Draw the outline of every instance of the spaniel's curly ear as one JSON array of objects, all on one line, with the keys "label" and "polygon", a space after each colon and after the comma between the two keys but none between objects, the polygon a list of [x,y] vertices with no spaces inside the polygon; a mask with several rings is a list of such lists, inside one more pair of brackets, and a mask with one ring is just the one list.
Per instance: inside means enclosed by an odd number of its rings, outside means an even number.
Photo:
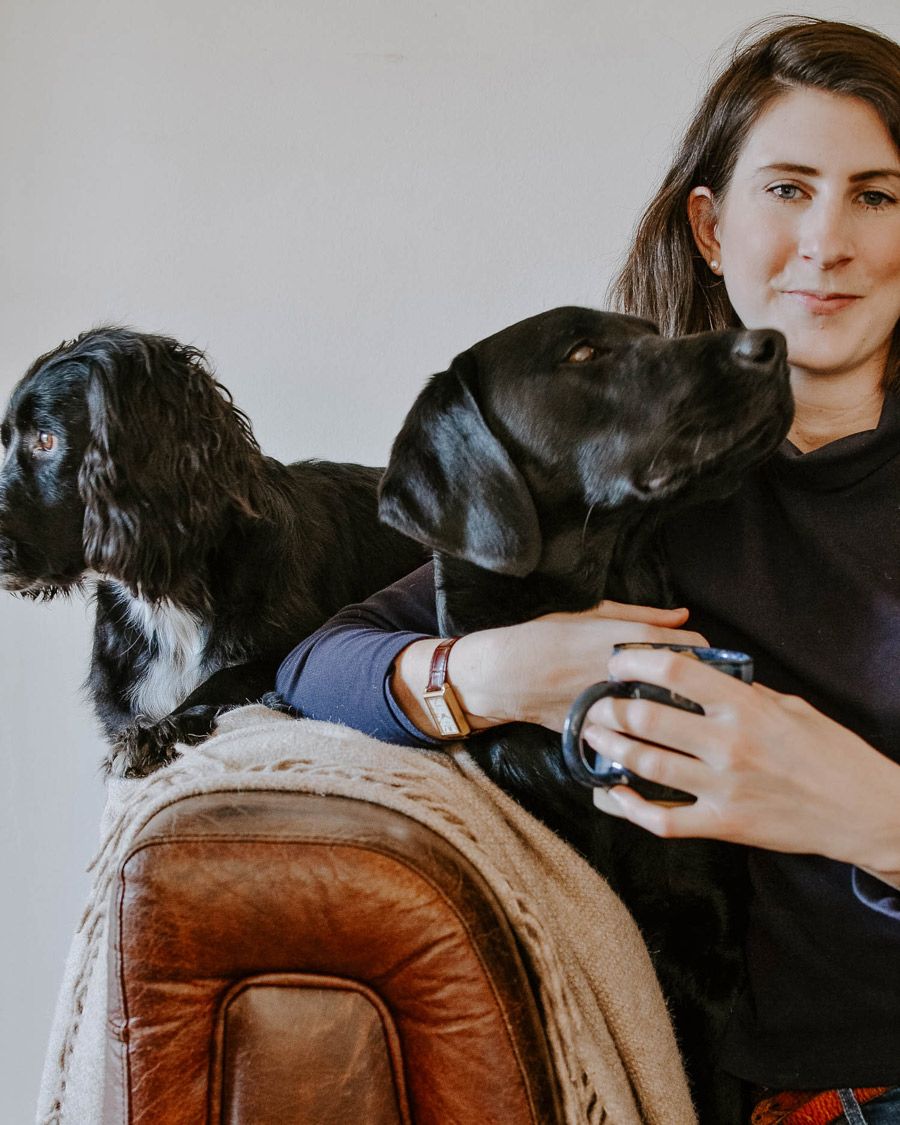
[{"label": "spaniel's curly ear", "polygon": [[202,352],[171,339],[116,328],[90,332],[78,340],[72,355],[88,369],[86,389],[90,437],[79,473],[79,489],[85,505],[84,540],[86,564],[103,575],[118,579],[151,600],[172,594],[179,586],[196,578],[198,565],[222,532],[229,509],[255,515],[253,498],[262,458],[246,416],[233,405],[229,392],[213,378]]},{"label": "spaniel's curly ear", "polygon": [[433,376],[416,400],[395,441],[379,492],[379,515],[383,522],[432,548],[469,561],[490,571],[522,577],[535,570],[543,544],[536,510],[524,478],[485,421],[474,393],[476,362],[469,353],[461,353],[447,371]]}]

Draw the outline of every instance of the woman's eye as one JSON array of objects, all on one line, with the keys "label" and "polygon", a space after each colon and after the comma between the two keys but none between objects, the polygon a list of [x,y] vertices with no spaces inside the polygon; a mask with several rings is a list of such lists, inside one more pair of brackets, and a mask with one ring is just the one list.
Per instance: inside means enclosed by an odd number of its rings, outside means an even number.
[{"label": "woman's eye", "polygon": [[35,453],[49,453],[53,451],[57,444],[57,439],[55,435],[49,432],[41,431],[38,435],[33,451]]},{"label": "woman's eye", "polygon": [[573,348],[567,355],[564,362],[571,363],[581,363],[588,362],[596,358],[597,354],[597,349],[591,345],[583,343]]},{"label": "woman's eye", "polygon": [[893,204],[895,201],[892,197],[879,190],[871,189],[861,193],[859,197],[866,207],[875,208],[879,209],[887,205]]},{"label": "woman's eye", "polygon": [[790,201],[797,199],[801,195],[801,190],[797,185],[787,184],[777,184],[767,189],[778,198],[783,200]]}]

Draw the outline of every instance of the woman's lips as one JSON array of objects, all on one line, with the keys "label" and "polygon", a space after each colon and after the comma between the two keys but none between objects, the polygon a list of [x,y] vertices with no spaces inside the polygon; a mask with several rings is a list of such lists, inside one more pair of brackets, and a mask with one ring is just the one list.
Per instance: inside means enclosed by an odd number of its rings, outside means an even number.
[{"label": "woman's lips", "polygon": [[793,290],[791,291],[784,291],[786,295],[799,303],[808,312],[818,315],[833,315],[848,307],[860,298],[856,295],[850,294],[829,294],[803,290]]}]

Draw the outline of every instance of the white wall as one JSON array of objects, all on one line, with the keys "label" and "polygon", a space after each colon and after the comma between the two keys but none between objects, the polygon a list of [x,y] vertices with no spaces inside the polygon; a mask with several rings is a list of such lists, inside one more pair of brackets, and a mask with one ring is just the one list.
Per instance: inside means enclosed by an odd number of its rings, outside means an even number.
[{"label": "white wall", "polygon": [[[462,0],[441,4],[410,0],[144,0],[1,0],[0,25],[0,398],[37,354],[89,326],[111,320],[174,335],[207,348],[268,453],[289,460],[312,455],[383,464],[391,439],[423,378],[472,342],[523,316],[560,303],[601,303],[610,276],[708,71],[710,59],[740,28],[774,9],[758,1]],[[98,770],[101,748],[80,685],[86,670],[91,614],[80,601],[39,606],[1,595],[0,746],[2,757],[0,984],[0,1121],[31,1119],[47,1029],[65,951],[84,897],[103,789]],[[900,38],[898,0],[790,0],[789,10],[864,21]]]}]

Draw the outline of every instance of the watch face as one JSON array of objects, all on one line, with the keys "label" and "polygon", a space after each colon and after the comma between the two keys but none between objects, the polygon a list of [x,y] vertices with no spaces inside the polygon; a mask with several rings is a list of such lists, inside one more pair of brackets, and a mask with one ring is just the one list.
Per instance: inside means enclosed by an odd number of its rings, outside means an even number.
[{"label": "watch face", "polygon": [[450,710],[443,696],[429,696],[425,701],[432,717],[441,735],[457,735],[461,733],[459,725]]}]

